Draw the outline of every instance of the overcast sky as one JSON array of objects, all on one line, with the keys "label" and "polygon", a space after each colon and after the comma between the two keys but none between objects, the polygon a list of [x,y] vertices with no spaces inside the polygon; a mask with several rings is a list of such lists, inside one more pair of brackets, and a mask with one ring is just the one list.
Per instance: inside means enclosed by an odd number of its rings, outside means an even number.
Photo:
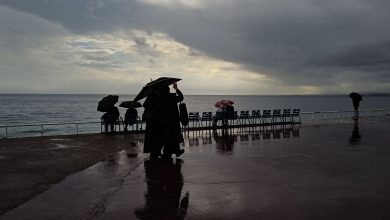
[{"label": "overcast sky", "polygon": [[388,0],[161,0],[0,0],[0,93],[70,93],[135,94],[150,80],[164,75],[182,78],[179,86],[185,94],[327,94],[356,92],[390,92],[390,4]]}]

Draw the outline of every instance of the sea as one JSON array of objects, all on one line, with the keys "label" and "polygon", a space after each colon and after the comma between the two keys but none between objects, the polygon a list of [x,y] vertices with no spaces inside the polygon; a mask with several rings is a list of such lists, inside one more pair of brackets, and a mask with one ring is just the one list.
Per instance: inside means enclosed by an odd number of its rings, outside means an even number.
[{"label": "sea", "polygon": [[[42,130],[47,134],[52,134],[75,133],[76,128],[78,133],[89,133],[100,132],[100,118],[103,113],[96,110],[98,103],[106,94],[0,94],[0,138],[6,135],[9,137],[28,136],[37,136],[42,134]],[[268,95],[251,96],[223,95],[185,95],[184,102],[187,106],[188,112],[215,112],[214,103],[225,98],[233,101],[235,110],[239,111],[244,110],[254,110],[295,108],[299,108],[303,112],[338,111],[352,111],[352,103],[348,95],[290,95],[286,96]],[[363,97],[361,104],[360,110],[383,109],[390,109],[390,96],[371,95]],[[119,95],[118,105],[123,101],[132,100],[136,95]],[[119,107],[121,115],[124,116],[126,109]],[[137,108],[140,116],[143,112],[143,108]],[[6,132],[4,126],[8,126]],[[71,123],[81,123],[76,125]],[[56,124],[66,124],[60,126]],[[42,124],[46,125],[42,128]]]}]

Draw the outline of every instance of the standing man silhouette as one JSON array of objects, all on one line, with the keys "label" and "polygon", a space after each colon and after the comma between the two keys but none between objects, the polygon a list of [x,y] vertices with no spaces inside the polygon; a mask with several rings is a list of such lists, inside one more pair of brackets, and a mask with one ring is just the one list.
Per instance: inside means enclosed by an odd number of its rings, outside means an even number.
[{"label": "standing man silhouette", "polygon": [[359,116],[359,112],[358,108],[359,108],[360,101],[362,101],[362,96],[359,94],[355,92],[353,92],[349,94],[349,96],[352,100],[355,113],[355,117],[354,115],[353,119],[357,120]]}]

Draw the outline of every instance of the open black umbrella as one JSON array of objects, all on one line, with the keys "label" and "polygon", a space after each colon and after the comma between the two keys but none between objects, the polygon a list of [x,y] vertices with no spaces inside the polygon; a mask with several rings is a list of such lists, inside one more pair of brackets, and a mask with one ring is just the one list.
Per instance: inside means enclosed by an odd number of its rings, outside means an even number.
[{"label": "open black umbrella", "polygon": [[122,102],[119,106],[125,108],[135,108],[142,107],[142,104],[140,102],[130,101],[126,101]]},{"label": "open black umbrella", "polygon": [[357,101],[362,101],[362,96],[359,94],[355,92],[353,92],[349,94],[349,96],[352,100]]},{"label": "open black umbrella", "polygon": [[97,111],[103,112],[107,112],[113,106],[118,102],[119,96],[115,95],[109,95],[105,97],[98,103]]},{"label": "open black umbrella", "polygon": [[181,80],[182,79],[177,78],[165,77],[161,77],[156,80],[154,80],[146,84],[139,93],[134,99],[135,102],[140,100],[146,97],[152,93],[153,89],[158,88],[160,88],[164,86],[168,86],[172,84]]}]

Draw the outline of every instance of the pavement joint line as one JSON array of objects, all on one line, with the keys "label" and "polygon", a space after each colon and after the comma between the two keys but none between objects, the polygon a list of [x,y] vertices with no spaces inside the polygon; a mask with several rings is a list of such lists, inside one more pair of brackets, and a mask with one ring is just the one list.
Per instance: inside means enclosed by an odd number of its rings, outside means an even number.
[{"label": "pavement joint line", "polygon": [[88,220],[91,220],[96,219],[103,215],[104,214],[106,209],[106,205],[111,198],[126,185],[125,182],[125,178],[127,177],[145,161],[148,157],[145,156],[137,162],[135,166],[126,173],[126,174],[119,178],[117,185],[114,190],[111,191],[104,196],[92,209],[85,217],[80,219]]}]

